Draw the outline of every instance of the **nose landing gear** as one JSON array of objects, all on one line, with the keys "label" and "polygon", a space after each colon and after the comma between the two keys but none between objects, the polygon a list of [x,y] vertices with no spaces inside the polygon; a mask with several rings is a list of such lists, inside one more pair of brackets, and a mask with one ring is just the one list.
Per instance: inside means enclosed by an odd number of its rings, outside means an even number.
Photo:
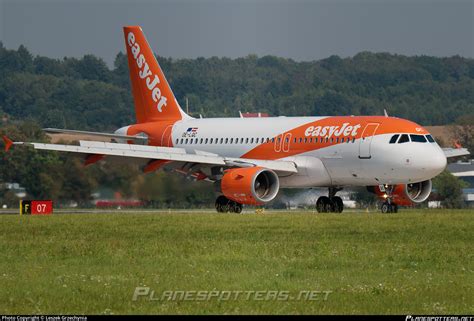
[{"label": "nose landing gear", "polygon": [[398,211],[398,205],[394,203],[390,203],[387,201],[385,201],[381,206],[381,212],[384,213],[397,213]]},{"label": "nose landing gear", "polygon": [[341,188],[330,187],[329,190],[329,197],[325,196],[323,196],[319,197],[316,203],[316,208],[319,213],[342,213],[342,212],[344,208],[343,202],[341,198],[334,195],[339,191],[343,189]]},{"label": "nose landing gear", "polygon": [[[382,203],[381,208],[380,207],[382,213],[397,213],[398,211],[398,205],[392,201],[394,186],[391,185],[387,186],[380,186],[380,190],[385,193],[384,197],[387,199]],[[382,187],[386,190],[382,191]]]},{"label": "nose landing gear", "polygon": [[222,195],[221,195],[216,199],[215,206],[216,210],[220,213],[241,213],[243,208],[242,204],[236,202],[229,199]]}]

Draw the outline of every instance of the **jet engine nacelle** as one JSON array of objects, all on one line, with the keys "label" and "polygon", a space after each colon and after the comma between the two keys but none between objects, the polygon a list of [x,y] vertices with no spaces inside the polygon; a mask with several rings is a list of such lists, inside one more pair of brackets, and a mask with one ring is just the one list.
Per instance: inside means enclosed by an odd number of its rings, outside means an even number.
[{"label": "jet engine nacelle", "polygon": [[235,168],[226,170],[222,178],[221,185],[221,191],[227,198],[242,204],[255,205],[263,204],[269,202],[275,198],[279,190],[279,177],[271,170],[260,167],[247,167],[245,168]]},{"label": "jet engine nacelle", "polygon": [[[398,205],[409,206],[415,203],[421,203],[426,200],[429,196],[432,190],[432,184],[431,180],[427,180],[420,182],[416,183],[404,184],[395,185],[392,192],[392,202]],[[379,186],[374,186],[373,189],[369,188],[369,190],[373,191],[376,195],[382,199],[387,199],[387,191]]]}]

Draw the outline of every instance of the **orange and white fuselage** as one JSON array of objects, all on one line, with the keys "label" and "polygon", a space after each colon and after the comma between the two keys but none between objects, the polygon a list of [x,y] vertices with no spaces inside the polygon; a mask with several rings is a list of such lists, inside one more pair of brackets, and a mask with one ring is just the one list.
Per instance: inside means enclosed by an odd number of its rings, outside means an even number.
[{"label": "orange and white fuselage", "polygon": [[294,162],[302,171],[295,174],[280,178],[280,187],[346,186],[350,185],[363,186],[386,184],[404,184],[418,182],[430,179],[442,172],[446,165],[446,157],[437,143],[424,142],[388,143],[395,134],[430,135],[423,127],[415,123],[400,118],[377,116],[328,116],[326,117],[287,117],[185,119],[163,126],[160,122],[132,125],[123,128],[116,132],[130,135],[143,134],[148,135],[150,143],[158,145],[182,148],[191,153],[197,150],[231,157],[268,160],[286,160]]}]

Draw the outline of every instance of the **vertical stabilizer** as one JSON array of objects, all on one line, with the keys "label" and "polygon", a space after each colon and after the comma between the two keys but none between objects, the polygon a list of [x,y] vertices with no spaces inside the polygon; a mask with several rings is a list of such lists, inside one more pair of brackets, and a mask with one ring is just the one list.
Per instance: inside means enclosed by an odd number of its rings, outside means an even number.
[{"label": "vertical stabilizer", "polygon": [[134,100],[137,123],[141,123],[164,120],[180,120],[188,117],[180,107],[161,69],[155,56],[146,39],[141,27],[137,26],[128,26],[124,28],[124,32],[132,90]]}]

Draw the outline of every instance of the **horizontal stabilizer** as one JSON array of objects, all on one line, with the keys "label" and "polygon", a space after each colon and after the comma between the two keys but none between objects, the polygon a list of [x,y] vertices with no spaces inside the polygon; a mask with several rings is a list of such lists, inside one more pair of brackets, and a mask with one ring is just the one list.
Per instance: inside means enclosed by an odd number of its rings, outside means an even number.
[{"label": "horizontal stabilizer", "polygon": [[445,155],[447,158],[454,157],[470,155],[470,152],[465,148],[443,148],[443,151]]}]

